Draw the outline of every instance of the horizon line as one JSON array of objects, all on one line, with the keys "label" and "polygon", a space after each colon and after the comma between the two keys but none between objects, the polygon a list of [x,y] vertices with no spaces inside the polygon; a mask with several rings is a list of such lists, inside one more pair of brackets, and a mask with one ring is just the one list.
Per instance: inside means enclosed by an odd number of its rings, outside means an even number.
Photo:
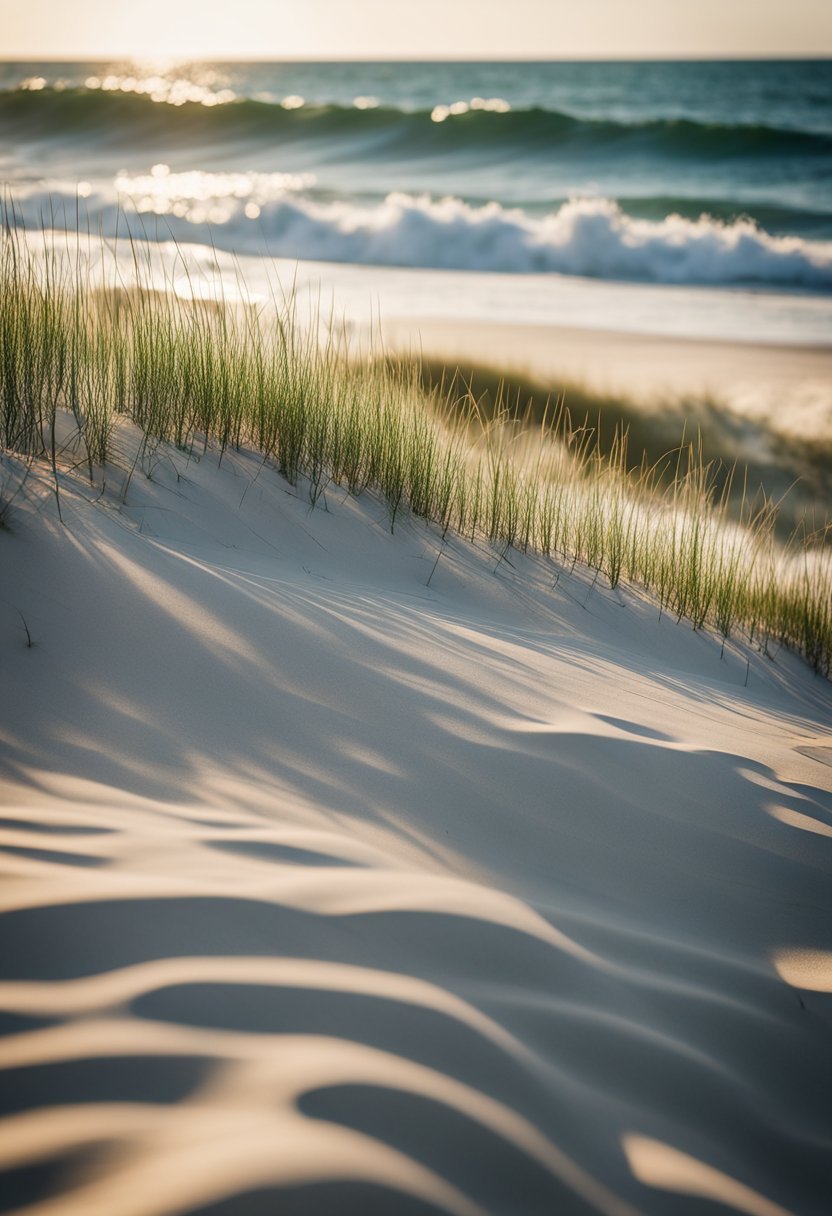
[{"label": "horizon line", "polygon": [[[400,63],[426,64],[441,63],[503,64],[610,63],[685,63],[723,62],[729,63],[764,62],[817,62],[832,61],[832,49],[825,51],[803,51],[786,54],[725,52],[709,53],[648,53],[629,55],[586,53],[552,56],[519,55],[503,56],[486,55],[470,56],[439,55],[430,57],[399,55],[340,56],[332,55],[309,56],[302,54],[275,57],[241,54],[226,56],[209,54],[157,56],[171,64],[204,62],[280,64],[355,64]],[[70,55],[22,53],[0,56],[0,63],[87,63],[120,60],[137,63],[155,58],[152,53],[132,54],[115,51],[108,54],[96,53],[87,56],[75,53]]]}]

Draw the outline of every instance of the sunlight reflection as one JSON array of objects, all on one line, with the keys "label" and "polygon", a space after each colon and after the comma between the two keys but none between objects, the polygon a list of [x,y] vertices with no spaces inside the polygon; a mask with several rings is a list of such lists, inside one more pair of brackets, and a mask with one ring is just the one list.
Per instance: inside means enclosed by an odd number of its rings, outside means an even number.
[{"label": "sunlight reflection", "polygon": [[102,77],[91,75],[85,79],[86,89],[113,92],[135,93],[149,97],[155,102],[179,106],[189,102],[209,106],[226,104],[236,99],[236,95],[231,89],[223,88],[217,90],[183,76],[170,77],[160,73],[147,76],[125,75],[111,73]]},{"label": "sunlight reflection", "polygon": [[503,98],[488,98],[475,97],[468,102],[459,100],[448,105],[439,104],[434,107],[431,113],[431,118],[434,123],[444,122],[447,118],[464,115],[470,111],[479,110],[498,113],[508,113],[511,109],[511,105]]},{"label": "sunlight reflection", "polygon": [[168,165],[159,163],[153,166],[149,174],[120,173],[113,182],[124,203],[137,212],[176,216],[197,223],[223,224],[231,220],[242,210],[246,218],[257,219],[264,204],[313,185],[315,180],[313,174],[261,173],[253,172],[213,173],[196,170],[173,174]]}]

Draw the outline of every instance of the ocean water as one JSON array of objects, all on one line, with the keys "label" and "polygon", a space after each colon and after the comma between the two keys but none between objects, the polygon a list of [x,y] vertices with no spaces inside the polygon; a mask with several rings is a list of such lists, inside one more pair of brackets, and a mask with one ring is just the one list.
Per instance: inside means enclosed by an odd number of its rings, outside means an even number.
[{"label": "ocean water", "polygon": [[582,63],[194,63],[163,66],[135,63],[0,63],[0,173],[16,219],[30,227],[81,228],[107,237],[130,232],[153,243],[177,242],[219,253],[328,263],[535,278],[542,284],[569,279],[762,292],[815,298],[820,308],[784,306],[784,315],[802,317],[810,341],[831,314],[820,304],[832,295],[832,65],[828,62]]}]

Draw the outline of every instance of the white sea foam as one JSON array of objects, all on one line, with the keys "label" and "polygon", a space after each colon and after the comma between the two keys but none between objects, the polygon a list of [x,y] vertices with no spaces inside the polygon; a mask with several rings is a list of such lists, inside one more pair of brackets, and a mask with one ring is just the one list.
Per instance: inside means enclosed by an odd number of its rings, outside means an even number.
[{"label": "white sea foam", "polygon": [[[127,210],[164,217],[160,238],[209,243],[228,250],[311,260],[410,267],[524,273],[558,273],[595,278],[677,284],[743,284],[832,289],[832,243],[769,235],[748,219],[726,224],[704,215],[695,221],[673,214],[657,222],[627,216],[615,202],[602,198],[575,199],[542,217],[492,202],[476,207],[452,197],[440,199],[393,192],[377,205],[320,198],[308,192],[314,180],[303,175],[267,174],[152,173],[145,175],[121,175],[109,188],[93,190],[85,203],[103,232],[114,229],[117,203]],[[72,203],[65,208],[69,227],[74,225],[75,191],[63,183],[52,183],[47,197],[40,188],[20,198],[21,213],[30,224],[45,212],[61,215],[56,199],[68,195]]]}]

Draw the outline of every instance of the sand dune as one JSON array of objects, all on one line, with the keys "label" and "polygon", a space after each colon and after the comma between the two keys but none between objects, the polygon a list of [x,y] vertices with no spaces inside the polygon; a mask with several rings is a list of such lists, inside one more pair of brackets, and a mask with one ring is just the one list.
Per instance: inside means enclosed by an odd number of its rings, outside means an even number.
[{"label": "sand dune", "polygon": [[[565,325],[495,323],[396,317],[384,321],[384,336],[389,348],[458,366],[465,374],[473,367],[495,368],[508,377],[530,378],[572,401],[574,385],[592,393],[629,398],[646,410],[666,411],[674,403],[710,401],[729,418],[759,428],[775,437],[826,444],[832,439],[832,346],[685,337],[651,332],[633,333]],[[750,429],[744,436],[743,458],[753,458],[761,436]],[[762,446],[761,453],[773,464],[777,453]]]},{"label": "sand dune", "polygon": [[677,626],[634,592],[608,592],[582,573],[440,537],[413,520],[390,527],[383,504],[328,491],[325,511],[246,455],[194,459],[162,449],[149,477],[134,477],[124,506],[116,473],[101,498],[67,478],[59,524],[48,484],[32,477],[1,540],[2,812],[0,816],[0,1208],[33,1216],[259,1216],[266,1213],[547,1214],[826,1213],[832,1190],[832,697],[829,685],[783,651],[772,657]]}]

